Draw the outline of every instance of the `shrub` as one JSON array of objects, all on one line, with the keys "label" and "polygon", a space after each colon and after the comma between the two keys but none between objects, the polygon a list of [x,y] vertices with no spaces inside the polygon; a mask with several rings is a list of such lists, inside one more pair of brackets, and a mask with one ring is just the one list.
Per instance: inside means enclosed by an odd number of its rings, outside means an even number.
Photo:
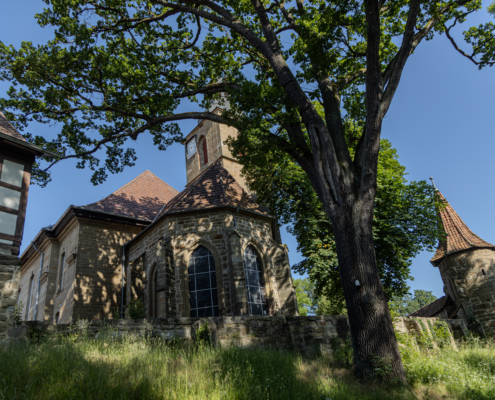
[{"label": "shrub", "polygon": [[137,319],[146,318],[146,311],[145,306],[142,300],[140,299],[131,299],[130,303],[127,307],[128,313],[130,319]]}]

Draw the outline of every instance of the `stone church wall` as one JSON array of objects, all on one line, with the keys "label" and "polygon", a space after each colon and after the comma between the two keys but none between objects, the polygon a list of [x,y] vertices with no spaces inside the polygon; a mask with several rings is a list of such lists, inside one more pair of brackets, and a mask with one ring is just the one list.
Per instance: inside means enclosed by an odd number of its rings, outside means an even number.
[{"label": "stone church wall", "polygon": [[[243,253],[246,246],[252,244],[261,256],[265,276],[267,299],[272,312],[293,315],[297,315],[297,307],[286,249],[272,239],[271,221],[249,214],[239,213],[236,217],[236,230],[234,226],[234,212],[229,210],[221,211],[203,211],[166,217],[160,221],[144,235],[129,246],[129,259],[131,264],[141,259],[146,273],[146,286],[144,299],[148,306],[148,316],[154,317],[150,300],[155,295],[149,292],[151,285],[151,276],[155,267],[162,277],[159,284],[170,289],[168,304],[175,304],[175,309],[169,308],[170,313],[159,317],[188,317],[190,312],[189,301],[188,263],[192,253],[200,245],[206,247],[214,257],[217,274],[218,297],[221,315],[247,315],[247,294],[245,284],[243,261]],[[166,268],[172,261],[175,267],[175,273],[167,278]],[[131,268],[127,276],[130,281],[126,291],[130,293],[133,273]],[[164,258],[167,246],[171,252],[168,265]],[[167,301],[167,295],[162,295],[163,301]]]},{"label": "stone church wall", "polygon": [[455,300],[455,307],[457,308],[462,305],[464,310],[462,316],[469,320],[471,318],[467,314],[472,313],[475,318],[482,324],[486,334],[495,334],[495,251],[490,249],[476,249],[465,251],[448,256],[440,263],[439,267],[445,287],[445,291]]},{"label": "stone church wall", "polygon": [[122,276],[122,246],[141,231],[141,227],[127,225],[100,220],[80,218],[80,223],[78,245],[74,281],[74,305],[72,313],[73,319],[101,319],[110,318],[121,302]]}]

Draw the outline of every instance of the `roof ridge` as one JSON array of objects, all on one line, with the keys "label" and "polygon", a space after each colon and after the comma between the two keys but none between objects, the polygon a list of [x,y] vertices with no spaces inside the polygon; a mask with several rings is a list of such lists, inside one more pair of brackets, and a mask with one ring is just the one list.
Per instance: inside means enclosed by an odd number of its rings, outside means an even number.
[{"label": "roof ridge", "polygon": [[[173,209],[177,204],[179,200],[183,198],[181,195],[186,196],[190,192],[198,185],[201,180],[199,178],[203,177],[207,171],[208,171],[216,164],[214,163],[213,163],[194,179],[191,183],[195,182],[194,185],[187,186],[184,190],[180,192],[166,204],[164,206],[170,205],[169,211],[173,210]],[[162,213],[163,209],[164,208],[162,208],[155,218],[155,219]]]},{"label": "roof ridge", "polygon": [[414,314],[418,313],[422,310],[425,309],[435,303],[441,301],[446,301],[446,295],[445,295],[441,297],[424,306],[408,315],[409,316],[414,316]]},{"label": "roof ridge", "polygon": [[116,195],[116,193],[128,186],[139,178],[147,172],[151,173],[151,174],[171,188],[180,193],[179,191],[178,191],[160,178],[154,174],[154,173],[147,169],[125,184],[108,195],[102,198],[101,199],[85,205],[81,205],[80,207],[85,207],[104,201],[108,199],[113,195]]},{"label": "roof ridge", "polygon": [[[179,191],[173,187],[165,181],[152,172],[151,170],[147,169],[143,172],[143,173],[139,175],[139,176],[147,172],[148,172],[155,177],[164,183],[168,186],[173,189],[179,193],[181,192]],[[136,176],[135,180],[137,178]]]},{"label": "roof ridge", "polygon": [[261,209],[259,205],[251,197],[222,164],[220,160],[216,160],[189,184],[186,188],[167,203],[160,211],[154,219],[155,222],[168,213],[180,212],[197,211],[219,206],[237,208],[269,216],[267,212]]}]

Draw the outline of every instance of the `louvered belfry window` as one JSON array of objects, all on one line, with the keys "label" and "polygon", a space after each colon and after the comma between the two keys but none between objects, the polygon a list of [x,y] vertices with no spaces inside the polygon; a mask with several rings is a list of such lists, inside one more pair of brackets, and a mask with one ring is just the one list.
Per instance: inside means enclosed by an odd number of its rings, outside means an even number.
[{"label": "louvered belfry window", "polygon": [[213,256],[207,248],[200,246],[195,250],[190,259],[188,268],[189,278],[190,310],[190,316],[194,318],[197,317],[204,317],[219,316],[219,313],[215,264]]},{"label": "louvered belfry window", "polygon": [[207,165],[208,163],[208,159],[207,144],[206,137],[203,141],[202,145],[203,147],[203,165]]},{"label": "louvered belfry window", "polygon": [[249,310],[251,315],[266,315],[266,300],[263,273],[260,258],[254,247],[250,245],[246,249],[244,253],[244,265],[246,277],[246,284],[248,295]]}]

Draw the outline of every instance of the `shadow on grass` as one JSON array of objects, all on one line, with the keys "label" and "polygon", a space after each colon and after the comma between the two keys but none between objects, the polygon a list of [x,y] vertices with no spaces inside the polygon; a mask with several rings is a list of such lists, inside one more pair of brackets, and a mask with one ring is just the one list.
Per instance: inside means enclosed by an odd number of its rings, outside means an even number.
[{"label": "shadow on grass", "polygon": [[0,399],[208,399],[299,399],[303,400],[372,399],[418,399],[410,389],[357,383],[349,370],[333,368],[327,358],[305,359],[296,354],[285,351],[234,348],[220,349],[206,347],[189,351],[169,348],[161,342],[145,341],[101,342],[86,340],[76,343],[66,339],[57,339],[37,345],[18,347],[10,346],[0,350]]}]

